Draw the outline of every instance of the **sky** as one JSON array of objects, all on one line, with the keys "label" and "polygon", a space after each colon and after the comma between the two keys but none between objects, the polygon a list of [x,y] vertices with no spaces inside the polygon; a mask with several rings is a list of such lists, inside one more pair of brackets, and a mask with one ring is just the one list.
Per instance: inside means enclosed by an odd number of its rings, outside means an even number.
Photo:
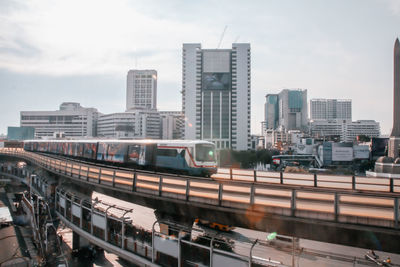
[{"label": "sky", "polygon": [[380,122],[382,134],[388,134],[392,126],[393,100],[393,47],[395,39],[400,36],[400,0],[341,0],[329,1],[311,0],[293,1],[285,0],[219,1],[149,0],[144,1],[124,0],[0,0],[0,133],[7,133],[7,126],[20,126],[20,111],[41,110],[57,110],[62,102],[76,101],[85,107],[94,107],[103,113],[123,112],[125,108],[126,76],[129,69],[154,69],[158,71],[158,97],[157,104],[159,110],[181,110],[182,43],[201,43],[203,48],[217,48],[224,29],[227,25],[220,48],[230,48],[233,42],[251,43],[251,128],[253,134],[259,134],[264,116],[265,94],[277,93],[286,88],[300,88],[308,90],[308,98],[329,98],[352,99],[353,120],[370,119]]}]

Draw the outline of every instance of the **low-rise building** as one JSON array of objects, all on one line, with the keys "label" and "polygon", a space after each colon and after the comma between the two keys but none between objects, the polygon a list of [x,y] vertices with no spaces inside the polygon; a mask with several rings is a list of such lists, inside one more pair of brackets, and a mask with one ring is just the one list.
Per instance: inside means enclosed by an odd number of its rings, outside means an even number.
[{"label": "low-rise building", "polygon": [[370,137],[379,137],[380,133],[380,127],[379,122],[372,120],[359,120],[355,121],[347,120],[334,119],[332,120],[310,120],[310,134],[315,137],[322,138],[332,136],[340,136],[340,141],[345,142],[352,142],[356,140],[358,135],[364,135]]},{"label": "low-rise building", "polygon": [[65,102],[60,105],[59,110],[53,111],[21,111],[20,116],[20,127],[33,127],[35,130],[35,138],[49,138],[53,137],[58,133],[62,133],[69,138],[92,137],[97,136],[97,123],[99,112],[94,108],[84,108],[79,103],[71,102]]},{"label": "low-rise building", "polygon": [[370,160],[370,146],[364,144],[358,145],[360,144],[354,144],[351,142],[324,142],[318,146],[318,156],[321,161],[325,167],[336,165],[351,165],[358,161],[366,160]]},{"label": "low-rise building", "polygon": [[34,139],[35,135],[35,128],[33,127],[15,127],[9,126],[8,128],[7,139],[10,140],[25,140]]},{"label": "low-rise building", "polygon": [[160,113],[154,110],[143,110],[139,109],[127,112],[104,114],[99,117],[98,124],[98,136],[101,137],[123,139],[131,138],[136,139],[160,139],[161,135],[160,129],[161,124]]},{"label": "low-rise building", "polygon": [[264,144],[264,148],[269,149],[273,148],[277,148],[279,149],[283,147],[281,146],[289,146],[293,144],[298,143],[299,139],[305,135],[300,131],[298,130],[291,130],[287,131],[283,129],[277,129],[275,130],[271,129],[267,129],[263,132],[264,140],[265,138]]}]

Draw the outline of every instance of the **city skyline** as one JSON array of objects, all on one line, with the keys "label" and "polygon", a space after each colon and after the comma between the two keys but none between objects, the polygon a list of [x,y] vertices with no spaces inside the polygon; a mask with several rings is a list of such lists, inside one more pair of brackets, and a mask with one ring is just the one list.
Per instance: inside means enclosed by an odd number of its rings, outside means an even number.
[{"label": "city skyline", "polygon": [[[336,1],[332,3],[319,3],[315,1],[305,1],[301,3],[266,3],[257,1],[250,5],[239,2],[182,3],[175,0],[169,3],[154,1],[144,4],[138,2],[133,5],[123,1],[118,1],[110,5],[102,1],[96,1],[96,14],[88,21],[85,13],[95,2],[90,1],[83,3],[71,1],[52,5],[45,1],[34,1],[27,3],[20,1],[3,1],[0,5],[0,37],[0,85],[2,96],[0,103],[0,133],[6,133],[8,126],[19,126],[19,112],[23,110],[55,110],[61,102],[75,101],[104,113],[122,112],[125,108],[125,76],[128,69],[155,69],[158,73],[158,105],[160,110],[181,110],[181,48],[183,43],[198,42],[209,48],[217,48],[224,26],[229,25],[220,48],[227,48],[233,42],[249,42],[252,47],[252,94],[251,99],[252,133],[258,134],[263,115],[265,94],[274,94],[286,88],[308,88],[308,98],[347,98],[353,100],[353,120],[372,119],[381,122],[382,134],[389,134],[392,126],[393,42],[400,34],[400,1]],[[208,16],[211,5],[214,10],[229,10],[228,15]],[[241,16],[244,12],[251,13],[255,16]],[[135,28],[127,25],[140,25]],[[68,17],[75,17],[71,22]]]}]

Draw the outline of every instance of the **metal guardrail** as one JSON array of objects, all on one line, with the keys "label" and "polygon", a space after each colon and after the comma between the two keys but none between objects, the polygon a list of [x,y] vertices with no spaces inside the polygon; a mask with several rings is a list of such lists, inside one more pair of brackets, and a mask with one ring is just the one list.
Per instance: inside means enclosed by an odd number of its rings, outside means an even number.
[{"label": "metal guardrail", "polygon": [[378,177],[370,177],[351,175],[314,174],[273,172],[250,170],[235,169],[219,168],[217,174],[213,175],[213,179],[221,179],[239,181],[247,181],[263,183],[269,183],[287,185],[294,185],[315,187],[341,189],[358,190],[364,190],[378,192],[400,193],[400,179],[396,178]]},{"label": "metal guardrail", "polygon": [[[174,225],[173,231],[177,236],[165,234],[155,230],[153,223],[152,237],[145,244],[139,234],[139,238],[132,236],[137,231],[129,231],[125,233],[123,229],[127,229],[132,222],[126,216],[133,210],[120,207],[97,200],[91,201],[87,198],[82,198],[62,189],[55,190],[56,198],[53,190],[47,190],[47,186],[55,182],[46,178],[32,174],[29,170],[17,168],[7,164],[0,163],[0,174],[20,181],[32,186],[32,191],[50,201],[56,200],[56,207],[58,215],[65,225],[93,243],[129,260],[139,261],[150,266],[150,259],[153,266],[164,265],[160,260],[159,255],[151,252],[160,252],[174,258],[178,265],[185,264],[204,264],[208,266],[216,265],[220,266],[222,259],[225,266],[229,262],[235,266],[234,262],[241,266],[286,266],[281,262],[264,258],[265,248],[275,244],[259,240],[252,240],[247,246],[249,253],[244,252],[246,246],[241,246],[239,254],[220,249],[220,243],[224,235],[219,234],[201,237],[209,240],[209,246],[201,245],[205,242],[196,242],[196,235],[192,233],[201,229],[178,228]],[[344,255],[300,248],[296,248],[294,258],[305,254],[324,258],[328,258],[355,264],[359,263],[364,264],[368,263],[363,258],[351,257]],[[113,233],[107,226],[109,219],[121,225],[119,234]],[[98,228],[92,227],[99,218],[104,220],[104,231],[100,233]],[[195,248],[189,254],[187,248]],[[210,255],[204,259],[198,255]],[[252,249],[257,248],[256,256]],[[191,241],[187,239],[188,235],[192,237]],[[60,207],[62,201],[65,208]],[[283,245],[288,246],[289,242]],[[293,247],[293,242],[289,240]]]},{"label": "metal guardrail", "polygon": [[[177,236],[165,234],[155,230],[155,226],[159,221],[154,222],[151,233],[147,233],[151,239],[146,242],[137,240],[137,233],[134,231],[127,235],[127,230],[132,223],[125,215],[133,210],[121,208],[115,205],[106,205],[102,210],[95,206],[98,202],[85,199],[76,199],[73,194],[61,189],[56,189],[56,211],[58,216],[72,229],[90,241],[106,249],[111,249],[111,251],[125,258],[139,262],[148,266],[165,266],[166,262],[162,262],[167,258],[168,264],[171,260],[176,260],[179,267],[184,263],[188,264],[187,257],[192,257],[200,251],[210,253],[209,257],[203,258],[206,262],[208,266],[220,266],[221,260],[225,260],[237,266],[252,266],[253,262],[252,251],[257,242],[251,247],[248,253],[249,256],[245,256],[231,252],[215,248],[213,243],[214,237],[212,238],[209,246],[195,242],[186,238],[193,235],[193,229],[175,227],[170,225],[169,228],[173,228]],[[259,266],[283,266],[281,263],[262,258],[258,258]],[[120,216],[116,216],[110,209],[120,209],[123,211]],[[186,244],[186,253],[191,251],[191,255],[184,255],[183,250]],[[163,253],[165,257],[159,257],[159,253]],[[214,262],[215,259],[220,261]]]},{"label": "metal guardrail", "polygon": [[[68,160],[54,159],[49,156],[40,155],[18,149],[1,149],[0,153],[25,158],[55,173],[88,183],[104,185],[120,190],[142,193],[146,195],[190,202],[194,204],[198,203],[238,210],[249,210],[263,214],[272,214],[336,222],[385,227],[399,229],[399,194],[379,191],[357,191],[345,189],[337,190],[329,189],[329,183],[345,183],[340,176],[319,176],[317,187],[309,186],[294,186],[293,181],[309,181],[309,176],[302,174],[286,174],[284,181],[281,173],[274,173],[275,177],[261,176],[267,179],[272,179],[271,184],[267,181],[253,183],[231,180],[227,181],[223,180],[195,179],[173,176],[162,176],[155,173],[142,173],[134,170],[130,171],[94,166],[88,163],[84,164]],[[245,171],[235,171],[235,175],[247,177]],[[278,184],[291,185],[286,188],[273,182],[277,179],[284,182]],[[365,177],[358,177],[364,184],[371,185]],[[392,180],[393,187],[397,193],[399,184]],[[377,185],[389,186],[384,182]],[[372,185],[377,186],[375,180]],[[357,182],[358,187],[362,184]]]}]

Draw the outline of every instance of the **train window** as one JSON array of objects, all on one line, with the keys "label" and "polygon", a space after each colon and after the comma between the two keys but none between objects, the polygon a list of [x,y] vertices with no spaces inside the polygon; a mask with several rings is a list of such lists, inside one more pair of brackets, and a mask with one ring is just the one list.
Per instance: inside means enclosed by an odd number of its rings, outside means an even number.
[{"label": "train window", "polygon": [[77,143],[71,143],[72,150],[72,154],[70,155],[74,156],[77,156]]},{"label": "train window", "polygon": [[80,157],[83,157],[84,145],[84,143],[76,143],[76,149],[77,147],[76,151],[76,155]]},{"label": "train window", "polygon": [[108,145],[107,158],[108,159],[114,161],[119,161],[123,162],[124,160],[124,156],[126,155],[127,151],[127,144],[119,143],[115,144],[112,144]]},{"label": "train window", "polygon": [[68,143],[68,153],[67,154],[71,156],[73,156],[73,144],[72,143]]},{"label": "train window", "polygon": [[107,144],[103,143],[99,143],[98,148],[97,155],[97,159],[100,160],[104,160],[106,158]]},{"label": "train window", "polygon": [[196,147],[196,157],[195,157],[197,161],[215,161],[215,146],[210,144],[197,144]]},{"label": "train window", "polygon": [[128,151],[128,159],[129,161],[138,162],[140,154],[141,147],[139,146],[141,145],[130,145]]},{"label": "train window", "polygon": [[93,154],[95,150],[94,145],[95,147],[95,144],[87,143],[84,144],[84,149],[83,156],[86,158],[92,158]]},{"label": "train window", "polygon": [[157,156],[163,156],[172,157],[176,157],[177,155],[177,150],[175,149],[157,149]]},{"label": "train window", "polygon": [[68,153],[68,144],[66,143],[62,143],[62,153],[63,155],[67,155]]},{"label": "train window", "polygon": [[51,144],[50,142],[50,151],[49,152],[53,153],[57,153],[57,143],[52,142]]}]

